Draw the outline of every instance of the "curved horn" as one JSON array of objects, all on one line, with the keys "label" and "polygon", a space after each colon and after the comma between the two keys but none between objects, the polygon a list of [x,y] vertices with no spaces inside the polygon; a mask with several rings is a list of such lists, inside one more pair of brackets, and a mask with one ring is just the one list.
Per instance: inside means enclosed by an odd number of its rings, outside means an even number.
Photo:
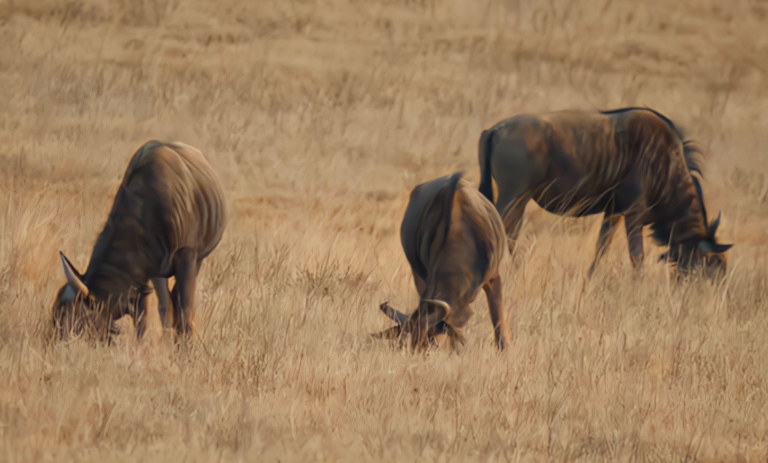
[{"label": "curved horn", "polygon": [[60,256],[62,261],[63,266],[65,275],[70,285],[71,285],[79,292],[86,296],[90,293],[87,287],[84,283],[72,264],[62,252],[60,252]]},{"label": "curved horn", "polygon": [[425,303],[432,304],[441,307],[445,310],[446,314],[446,315],[451,312],[451,308],[449,304],[444,301],[440,300],[432,299],[422,299],[422,302]]},{"label": "curved horn", "polygon": [[698,245],[699,249],[705,252],[710,253],[721,253],[725,252],[730,249],[734,245],[730,244],[721,244],[715,243],[711,241],[700,241]]},{"label": "curved horn", "polygon": [[389,305],[388,302],[380,304],[380,309],[386,316],[394,321],[399,325],[404,324],[409,317],[405,314],[396,310]]},{"label": "curved horn", "polygon": [[717,218],[709,225],[709,234],[712,239],[714,239],[715,235],[716,232],[720,224],[722,214],[721,210],[718,214]]},{"label": "curved horn", "polygon": [[447,315],[451,312],[451,308],[449,304],[444,301],[440,300],[430,299],[422,299],[421,303],[430,304],[439,308],[437,312],[431,314],[427,311],[426,317],[426,321],[428,326],[433,326],[446,318]]},{"label": "curved horn", "polygon": [[721,253],[725,252],[730,249],[733,245],[734,244],[716,244],[715,247],[715,252]]}]

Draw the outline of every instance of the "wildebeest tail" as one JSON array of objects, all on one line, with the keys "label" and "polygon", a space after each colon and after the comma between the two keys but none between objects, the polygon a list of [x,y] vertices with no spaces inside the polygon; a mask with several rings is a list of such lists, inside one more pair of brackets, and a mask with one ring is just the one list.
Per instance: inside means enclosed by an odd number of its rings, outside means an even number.
[{"label": "wildebeest tail", "polygon": [[492,203],[494,203],[493,192],[493,184],[491,166],[491,157],[493,137],[495,133],[494,129],[490,129],[485,131],[481,134],[479,150],[483,164],[481,167],[481,182],[479,188],[480,193],[484,195]]},{"label": "wildebeest tail", "polygon": [[444,215],[445,219],[445,227],[443,239],[443,243],[446,242],[449,232],[452,220],[453,201],[455,196],[456,191],[463,174],[462,172],[456,172],[451,177],[445,191]]}]

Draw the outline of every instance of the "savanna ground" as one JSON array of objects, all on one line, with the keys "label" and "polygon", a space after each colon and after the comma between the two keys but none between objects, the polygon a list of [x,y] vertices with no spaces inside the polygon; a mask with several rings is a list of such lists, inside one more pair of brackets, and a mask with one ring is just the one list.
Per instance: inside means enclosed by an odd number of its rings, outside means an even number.
[{"label": "savanna ground", "polygon": [[[768,456],[768,251],[768,4],[763,0],[701,1],[536,0],[294,0],[290,1],[116,0],[1,0],[0,5],[0,461],[613,461],[765,461]],[[386,299],[401,310],[415,308],[416,294],[399,242],[399,225],[410,189],[420,182],[461,169],[477,183],[476,146],[480,130],[513,113],[571,108],[604,109],[647,104],[681,123],[706,151],[705,196],[711,215],[725,211],[720,241],[733,242],[728,277],[720,286],[697,280],[674,286],[649,239],[645,275],[634,279],[621,231],[595,279],[586,281],[600,219],[559,219],[530,206],[518,255],[503,264],[505,303],[511,310],[515,340],[505,353],[495,352],[485,300],[479,297],[463,350],[414,355],[367,337],[391,325],[376,307]],[[200,328],[194,341],[177,349],[164,338],[136,344],[129,322],[113,346],[50,342],[50,302],[64,279],[57,252],[63,249],[82,271],[131,153],[150,138],[180,140],[201,148],[221,174],[233,211],[224,240],[205,264],[198,295]]]}]

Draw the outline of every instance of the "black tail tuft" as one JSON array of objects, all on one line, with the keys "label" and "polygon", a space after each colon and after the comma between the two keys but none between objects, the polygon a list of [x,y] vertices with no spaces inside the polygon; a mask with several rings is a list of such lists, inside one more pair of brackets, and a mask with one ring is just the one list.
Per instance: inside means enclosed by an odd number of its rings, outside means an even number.
[{"label": "black tail tuft", "polygon": [[491,166],[491,157],[493,138],[495,131],[492,129],[485,131],[484,130],[481,136],[479,149],[481,153],[484,164],[480,166],[481,168],[481,182],[479,188],[480,193],[484,195],[491,203],[494,203],[493,192],[493,184]]},{"label": "black tail tuft", "polygon": [[445,243],[451,226],[452,218],[453,200],[460,181],[463,175],[463,172],[456,172],[451,177],[447,186],[446,187],[444,208],[445,224],[445,229],[443,239],[443,243]]}]

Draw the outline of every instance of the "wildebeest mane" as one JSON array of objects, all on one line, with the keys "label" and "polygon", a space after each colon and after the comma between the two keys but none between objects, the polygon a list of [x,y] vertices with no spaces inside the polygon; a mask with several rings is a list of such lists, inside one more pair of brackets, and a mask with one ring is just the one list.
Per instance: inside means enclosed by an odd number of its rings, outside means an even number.
[{"label": "wildebeest mane", "polygon": [[709,225],[706,209],[704,203],[703,196],[703,192],[699,180],[695,177],[692,176],[692,178],[697,196],[698,196],[701,206],[701,210],[705,225]]},{"label": "wildebeest mane", "polygon": [[[109,289],[102,284],[116,284],[116,286],[127,286],[133,283],[134,278],[129,268],[136,265],[145,266],[150,259],[147,253],[147,244],[144,238],[144,228],[139,217],[135,216],[136,198],[127,196],[126,186],[130,184],[135,174],[140,171],[145,161],[145,155],[154,152],[158,147],[167,145],[155,139],[143,145],[132,157],[115,197],[112,208],[102,231],[98,237],[84,276],[85,283],[90,285],[90,289],[95,292],[109,294]],[[130,255],[132,265],[126,265],[125,256],[119,256],[117,262],[111,262],[106,254],[112,245],[117,233],[135,238],[132,245],[137,246]]]},{"label": "wildebeest mane", "polygon": [[651,112],[662,120],[671,128],[681,141],[683,145],[683,152],[687,168],[691,172],[695,172],[703,176],[701,165],[701,151],[694,141],[686,138],[685,131],[670,119],[661,113],[651,108],[645,107],[626,107],[612,110],[600,111],[601,114],[610,115],[625,112],[639,110]]},{"label": "wildebeest mane", "polygon": [[[688,182],[673,181],[672,184],[677,185],[678,191],[668,193],[670,197],[674,197],[675,201],[668,202],[660,211],[651,225],[654,240],[660,245],[667,245],[686,240],[694,236],[704,236],[707,232],[707,219],[701,186],[695,174],[703,176],[701,166],[701,151],[696,143],[686,138],[683,129],[677,126],[672,120],[655,110],[645,107],[629,107],[606,111],[599,111],[603,114],[610,115],[630,111],[647,111],[658,117],[671,129],[681,142],[685,165],[690,177],[693,188],[683,186]],[[697,200],[701,211],[701,215],[696,214],[694,204]]]},{"label": "wildebeest mane", "polygon": [[[698,177],[692,173],[679,170],[670,172],[672,178],[668,178],[663,182],[671,186],[660,192],[659,201],[649,211],[652,216],[651,224],[652,236],[659,246],[674,245],[687,241],[693,238],[702,239],[708,235],[708,225],[702,190]],[[684,175],[688,178],[680,178]]]}]

